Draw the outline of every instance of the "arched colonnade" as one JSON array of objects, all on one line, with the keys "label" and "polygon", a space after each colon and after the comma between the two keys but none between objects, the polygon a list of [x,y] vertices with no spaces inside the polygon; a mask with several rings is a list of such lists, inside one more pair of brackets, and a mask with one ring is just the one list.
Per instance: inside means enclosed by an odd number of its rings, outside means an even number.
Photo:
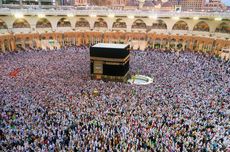
[{"label": "arched colonnade", "polygon": [[[186,49],[197,51],[216,53],[222,49],[220,48],[226,47],[230,47],[230,41],[228,40],[207,38],[206,37],[188,36],[170,35],[151,33],[144,33],[122,32],[104,32],[106,33],[100,32],[72,32],[58,33],[55,32],[51,33],[46,33],[38,34],[40,33],[18,34],[0,35],[0,52],[15,51],[20,47],[41,48],[41,40],[54,40],[58,42],[61,47],[67,45],[92,45],[96,43],[128,43],[132,46],[137,46],[134,48],[145,48],[149,47],[154,48],[169,49],[173,49],[177,50]],[[145,46],[140,46],[145,43]]]}]

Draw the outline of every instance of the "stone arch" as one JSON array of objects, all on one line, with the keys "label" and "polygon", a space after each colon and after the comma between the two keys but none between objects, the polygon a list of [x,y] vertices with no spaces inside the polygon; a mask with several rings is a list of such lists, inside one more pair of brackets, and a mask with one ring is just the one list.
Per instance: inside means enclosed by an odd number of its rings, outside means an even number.
[{"label": "stone arch", "polygon": [[36,28],[52,28],[51,22],[47,19],[45,18],[41,18],[37,21],[36,26]]},{"label": "stone arch", "polygon": [[230,23],[222,22],[222,24],[221,22],[217,28],[216,28],[215,32],[224,33],[230,33]]},{"label": "stone arch", "polygon": [[176,47],[178,49],[182,49],[184,40],[183,39],[179,39],[177,44]]},{"label": "stone arch", "polygon": [[132,28],[137,29],[146,29],[146,27],[147,27],[145,22],[141,19],[138,19],[134,21],[132,25]]},{"label": "stone arch", "polygon": [[108,28],[108,26],[106,22],[103,18],[99,18],[95,21],[94,26],[94,28]]},{"label": "stone arch", "polygon": [[190,42],[189,40],[184,40],[184,45],[185,43],[184,48],[185,49],[189,48]]},{"label": "stone arch", "polygon": [[166,48],[168,43],[168,39],[167,38],[163,38],[161,42],[161,46],[162,48]]},{"label": "stone arch", "polygon": [[58,27],[71,27],[71,25],[70,21],[66,18],[62,18],[58,21],[57,26]]},{"label": "stone arch", "polygon": [[13,28],[30,28],[30,25],[27,20],[23,19],[16,19],[13,24]]},{"label": "stone arch", "polygon": [[90,24],[85,18],[81,18],[76,22],[75,27],[86,27],[90,28]]},{"label": "stone arch", "polygon": [[6,22],[0,19],[0,29],[8,29]]},{"label": "stone arch", "polygon": [[47,38],[45,36],[41,36],[41,40],[45,40]]},{"label": "stone arch", "polygon": [[152,29],[167,29],[167,24],[162,20],[158,20],[152,24]]},{"label": "stone arch", "polygon": [[169,43],[169,48],[174,49],[176,48],[176,39],[174,38],[172,38]]},{"label": "stone arch", "polygon": [[116,19],[115,23],[114,21],[112,27],[115,28],[127,28],[127,25],[125,21],[122,20],[124,19],[119,18],[117,19]]},{"label": "stone arch", "polygon": [[154,46],[153,47],[158,49],[159,48],[161,47],[161,41],[163,41],[159,38],[156,38],[154,41]]},{"label": "stone arch", "polygon": [[181,20],[181,21],[176,22],[173,26],[172,30],[188,30],[189,29],[188,24],[184,21]]},{"label": "stone arch", "polygon": [[192,49],[195,50],[197,49],[198,41],[196,40],[192,42],[194,43],[193,44]]},{"label": "stone arch", "polygon": [[193,31],[200,31],[209,32],[210,31],[210,27],[209,26],[206,22],[202,21],[199,22],[194,26]]},{"label": "stone arch", "polygon": [[4,38],[3,43],[5,50],[9,51],[11,49],[9,48],[10,46],[9,42],[6,38],[5,40]]},{"label": "stone arch", "polygon": [[30,41],[31,41],[30,37],[26,37],[24,40],[24,43],[26,48],[30,47]]}]

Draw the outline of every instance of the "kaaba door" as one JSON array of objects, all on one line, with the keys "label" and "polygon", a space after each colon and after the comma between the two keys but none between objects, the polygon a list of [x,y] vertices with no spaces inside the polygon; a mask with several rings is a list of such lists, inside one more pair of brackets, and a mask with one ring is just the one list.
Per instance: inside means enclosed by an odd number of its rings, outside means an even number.
[{"label": "kaaba door", "polygon": [[94,61],[94,72],[93,73],[102,75],[103,73],[103,62],[101,61]]}]

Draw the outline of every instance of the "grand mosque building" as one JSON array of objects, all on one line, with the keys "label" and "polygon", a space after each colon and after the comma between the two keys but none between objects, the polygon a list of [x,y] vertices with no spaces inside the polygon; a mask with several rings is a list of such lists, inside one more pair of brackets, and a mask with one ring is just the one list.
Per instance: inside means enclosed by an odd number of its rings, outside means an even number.
[{"label": "grand mosque building", "polygon": [[230,131],[229,127],[230,117],[230,14],[229,7],[222,4],[221,0],[0,0],[0,143],[0,151],[5,152],[230,152]]},{"label": "grand mosque building", "polygon": [[[19,50],[28,47],[32,48],[51,47],[46,45],[44,40],[48,41],[52,40],[59,47],[69,44],[74,44],[78,45],[85,44],[94,44],[99,42],[122,43],[130,43],[133,49],[139,49],[143,50],[147,47],[167,48],[178,49],[190,49],[196,51],[202,51],[212,53],[218,53],[223,48],[228,48],[230,44],[229,40],[230,36],[230,16],[228,11],[215,12],[201,11],[181,11],[181,4],[178,8],[179,10],[175,11],[176,5],[168,1],[156,2],[144,1],[126,1],[126,6],[120,7],[125,1],[114,1],[112,7],[100,6],[79,6],[73,7],[69,6],[31,5],[24,5],[2,4],[0,11],[0,51],[5,52]],[[88,1],[74,1],[78,4],[84,4]]]}]

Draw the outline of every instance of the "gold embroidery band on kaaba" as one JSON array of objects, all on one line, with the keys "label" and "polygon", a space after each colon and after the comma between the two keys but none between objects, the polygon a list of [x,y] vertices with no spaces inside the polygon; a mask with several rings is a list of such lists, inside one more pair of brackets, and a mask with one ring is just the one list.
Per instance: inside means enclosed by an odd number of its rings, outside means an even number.
[{"label": "gold embroidery band on kaaba", "polygon": [[110,58],[96,57],[92,57],[91,55],[90,60],[100,61],[113,62],[127,62],[128,59],[129,61],[130,55],[127,55],[126,57],[122,59],[116,58]]}]

